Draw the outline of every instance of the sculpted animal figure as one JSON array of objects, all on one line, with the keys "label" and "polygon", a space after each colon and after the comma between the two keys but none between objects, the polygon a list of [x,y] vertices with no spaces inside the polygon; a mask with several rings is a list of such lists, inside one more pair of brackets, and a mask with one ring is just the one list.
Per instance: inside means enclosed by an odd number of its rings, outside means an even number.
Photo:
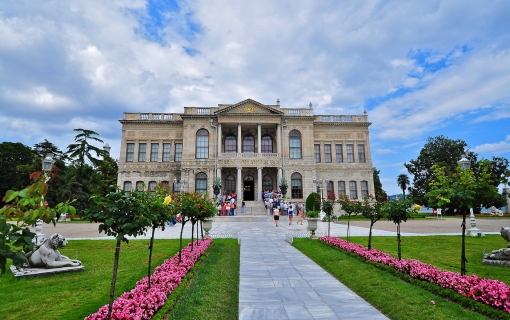
[{"label": "sculpted animal figure", "polygon": [[30,252],[27,256],[29,263],[30,267],[45,268],[54,268],[69,267],[80,266],[81,264],[80,260],[69,259],[68,257],[61,255],[58,249],[63,248],[67,245],[67,241],[64,236],[58,234],[54,234],[44,241],[39,248],[34,251]]},{"label": "sculpted animal figure", "polygon": [[503,212],[495,207],[496,206],[491,206],[490,209],[490,214],[493,215],[503,216]]}]

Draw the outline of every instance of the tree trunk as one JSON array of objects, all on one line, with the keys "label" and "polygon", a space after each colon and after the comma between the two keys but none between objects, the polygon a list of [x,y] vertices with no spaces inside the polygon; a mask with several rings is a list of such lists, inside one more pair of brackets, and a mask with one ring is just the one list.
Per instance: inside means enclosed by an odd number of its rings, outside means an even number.
[{"label": "tree trunk", "polygon": [[462,227],[462,239],[461,266],[461,276],[464,275],[466,275],[467,271],[466,268],[466,262],[467,262],[465,254],[465,236],[466,224],[465,226],[466,220],[466,214],[465,210],[463,214]]},{"label": "tree trunk", "polygon": [[401,260],[401,242],[400,227],[400,223],[398,223],[397,226],[397,234],[398,250],[398,259]]},{"label": "tree trunk", "polygon": [[331,215],[328,220],[328,238],[330,235],[330,225]]},{"label": "tree trunk", "polygon": [[181,219],[181,226],[180,239],[180,243],[179,260],[179,265],[182,261],[182,239],[183,231],[185,223],[184,216],[182,216]]},{"label": "tree trunk", "polygon": [[201,237],[203,241],[204,239],[203,226],[203,222],[201,219],[200,223],[201,231]]},{"label": "tree trunk", "polygon": [[121,244],[121,240],[117,239],[116,246],[116,248],[114,256],[114,263],[113,274],[111,283],[110,294],[110,299],[108,312],[107,317],[110,320],[111,318],[113,304],[116,281],[118,267],[118,263],[120,254]]},{"label": "tree trunk", "polygon": [[368,246],[368,250],[371,250],[371,244],[372,236],[372,232],[373,224],[376,223],[371,221],[371,223],[369,233]]},{"label": "tree trunk", "polygon": [[193,241],[194,237],[194,230],[195,222],[192,218],[191,223],[192,223],[191,238],[191,251],[195,250],[194,249],[194,245]]},{"label": "tree trunk", "polygon": [[148,273],[148,287],[150,290],[151,286],[151,281],[150,283],[151,277],[151,265],[153,249],[153,245],[155,232],[156,226],[153,225],[152,230],[152,234],[150,240],[149,250],[149,254]]},{"label": "tree trunk", "polygon": [[347,241],[350,241],[350,216],[352,215],[348,214],[348,219],[347,234]]}]

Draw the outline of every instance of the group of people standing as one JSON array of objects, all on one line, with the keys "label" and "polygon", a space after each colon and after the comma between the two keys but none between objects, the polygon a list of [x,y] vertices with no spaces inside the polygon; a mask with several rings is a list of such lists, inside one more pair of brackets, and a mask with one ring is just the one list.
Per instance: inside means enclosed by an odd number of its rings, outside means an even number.
[{"label": "group of people standing", "polygon": [[[225,192],[223,195],[219,194],[216,204],[219,216],[234,216],[236,215],[237,205],[237,196],[235,192]],[[243,200],[241,208],[241,212],[244,212],[245,208],[246,208],[245,203]]]},{"label": "group of people standing", "polygon": [[276,190],[271,191],[267,190],[262,193],[262,196],[267,214],[268,215],[273,215],[276,227],[278,227],[280,215],[288,215],[289,221],[290,226],[293,222],[294,215],[298,217],[297,224],[303,224],[303,218],[305,209],[303,205],[298,202],[293,204],[292,202],[284,201],[281,198],[281,194],[276,192]]}]

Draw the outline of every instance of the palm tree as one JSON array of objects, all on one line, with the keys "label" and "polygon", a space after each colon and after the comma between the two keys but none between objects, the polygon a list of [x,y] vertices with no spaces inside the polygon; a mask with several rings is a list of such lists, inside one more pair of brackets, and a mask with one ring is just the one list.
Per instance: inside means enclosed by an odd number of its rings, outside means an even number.
[{"label": "palm tree", "polygon": [[105,151],[101,149],[90,144],[87,140],[92,140],[103,143],[103,140],[99,139],[96,132],[89,130],[79,128],[73,130],[79,132],[75,137],[75,143],[69,145],[66,153],[71,159],[75,160],[77,165],[77,169],[76,180],[81,184],[81,179],[83,168],[85,165],[85,160],[87,160],[93,165],[99,164],[99,159],[95,158],[92,154],[93,151],[96,155],[96,157],[105,157]]},{"label": "palm tree", "polygon": [[405,200],[405,191],[410,183],[410,181],[407,175],[405,174],[400,174],[397,178],[397,182],[399,187],[402,189],[403,193],[403,197]]}]

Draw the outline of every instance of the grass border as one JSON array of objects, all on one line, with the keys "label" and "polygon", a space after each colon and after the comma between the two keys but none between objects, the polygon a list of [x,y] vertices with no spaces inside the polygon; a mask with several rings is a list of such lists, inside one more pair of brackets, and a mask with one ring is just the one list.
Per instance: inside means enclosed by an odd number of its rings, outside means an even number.
[{"label": "grass border", "polygon": [[452,290],[446,289],[424,280],[416,279],[389,266],[386,266],[380,263],[374,262],[355,254],[356,253],[349,252],[330,244],[320,241],[321,244],[336,250],[348,256],[355,258],[361,262],[387,272],[396,277],[406,282],[419,287],[432,293],[438,296],[452,301],[471,311],[476,312],[494,319],[510,319],[510,314],[472,299],[464,296]]},{"label": "grass border", "polygon": [[166,319],[169,312],[176,306],[180,299],[186,292],[187,289],[193,280],[195,276],[199,271],[204,261],[209,255],[212,248],[215,244],[213,240],[206,250],[201,256],[195,264],[188,272],[181,282],[181,284],[172,291],[172,292],[167,298],[163,306],[159,309],[157,311],[151,319],[156,320],[162,320]]}]

